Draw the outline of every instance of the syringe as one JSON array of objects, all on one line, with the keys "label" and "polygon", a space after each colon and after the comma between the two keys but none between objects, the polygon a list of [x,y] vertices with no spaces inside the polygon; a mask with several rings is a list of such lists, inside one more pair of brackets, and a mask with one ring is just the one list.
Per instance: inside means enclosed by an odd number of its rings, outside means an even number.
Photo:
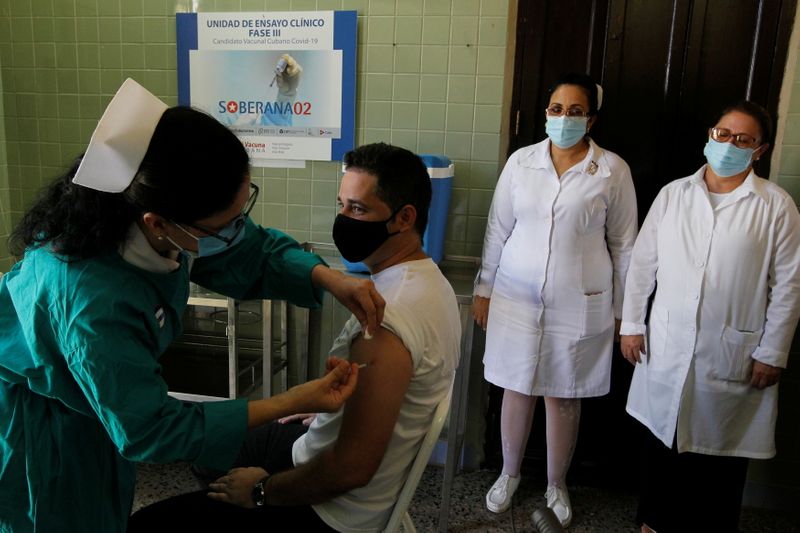
[{"label": "syringe", "polygon": [[270,84],[271,88],[274,84],[278,75],[280,75],[287,69],[288,63],[285,58],[281,57],[278,62],[274,70],[274,74],[273,79]]}]

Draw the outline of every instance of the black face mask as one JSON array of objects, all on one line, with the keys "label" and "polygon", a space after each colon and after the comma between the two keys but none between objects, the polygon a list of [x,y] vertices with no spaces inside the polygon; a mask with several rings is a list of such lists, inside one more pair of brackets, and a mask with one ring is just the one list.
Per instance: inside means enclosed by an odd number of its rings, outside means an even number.
[{"label": "black face mask", "polygon": [[400,211],[401,207],[385,220],[381,221],[368,221],[351,218],[341,214],[337,215],[333,225],[332,234],[334,242],[344,259],[350,262],[361,262],[377,250],[388,238],[401,232],[389,233],[386,226]]}]

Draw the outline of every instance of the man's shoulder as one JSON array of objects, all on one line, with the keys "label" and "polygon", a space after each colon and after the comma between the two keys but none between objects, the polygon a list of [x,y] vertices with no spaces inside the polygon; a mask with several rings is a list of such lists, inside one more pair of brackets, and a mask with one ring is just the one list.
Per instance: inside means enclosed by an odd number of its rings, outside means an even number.
[{"label": "man's shoulder", "polygon": [[390,272],[385,272],[386,276],[376,279],[376,286],[387,301],[387,305],[392,302],[397,305],[417,305],[427,302],[434,304],[447,305],[455,302],[455,295],[451,285],[431,258],[421,260],[411,261],[395,265]]},{"label": "man's shoulder", "polygon": [[436,317],[438,321],[446,316],[458,316],[458,306],[456,296],[452,285],[433,261],[429,259],[410,266],[406,276],[405,282],[396,294],[397,302],[408,312],[416,316],[428,317]]}]

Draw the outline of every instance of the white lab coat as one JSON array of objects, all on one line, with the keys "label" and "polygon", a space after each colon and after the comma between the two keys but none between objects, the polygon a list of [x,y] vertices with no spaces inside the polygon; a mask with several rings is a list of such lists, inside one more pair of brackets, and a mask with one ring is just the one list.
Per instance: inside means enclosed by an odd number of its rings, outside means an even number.
[{"label": "white lab coat", "polygon": [[[670,447],[677,432],[677,451],[768,459],[775,454],[774,435],[778,396],[778,385],[760,391],[749,384],[753,360],[784,368],[800,311],[800,217],[792,198],[777,185],[751,174],[713,210],[708,196],[703,167],[692,176],[674,181],[661,189],[648,214],[634,248],[625,291],[622,334],[643,334],[649,329],[646,357],[635,368],[626,410]],[[657,288],[647,329],[644,325],[648,299],[657,281]]]},{"label": "white lab coat", "polygon": [[550,140],[517,150],[508,160],[497,184],[486,229],[482,262],[474,293],[479,296],[491,297],[484,362],[486,380],[499,386],[525,394],[572,398],[604,395],[609,389],[614,317],[620,317],[626,272],[637,229],[637,211],[635,193],[628,165],[614,153],[602,149],[592,142],[585,159],[558,178],[550,156]]}]

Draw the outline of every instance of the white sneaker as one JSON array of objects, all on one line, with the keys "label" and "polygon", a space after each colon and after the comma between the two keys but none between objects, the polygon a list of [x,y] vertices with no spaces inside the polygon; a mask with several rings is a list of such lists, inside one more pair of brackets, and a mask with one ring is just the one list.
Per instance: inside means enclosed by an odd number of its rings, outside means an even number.
[{"label": "white sneaker", "polygon": [[510,506],[512,498],[521,480],[521,476],[513,477],[506,474],[502,474],[493,485],[486,496],[486,505],[488,510],[495,513],[501,513],[506,511]]},{"label": "white sneaker", "polygon": [[567,490],[554,486],[549,486],[546,491],[545,496],[547,503],[547,507],[551,509],[559,520],[562,526],[566,528],[570,525],[572,518],[572,511],[569,496]]}]

